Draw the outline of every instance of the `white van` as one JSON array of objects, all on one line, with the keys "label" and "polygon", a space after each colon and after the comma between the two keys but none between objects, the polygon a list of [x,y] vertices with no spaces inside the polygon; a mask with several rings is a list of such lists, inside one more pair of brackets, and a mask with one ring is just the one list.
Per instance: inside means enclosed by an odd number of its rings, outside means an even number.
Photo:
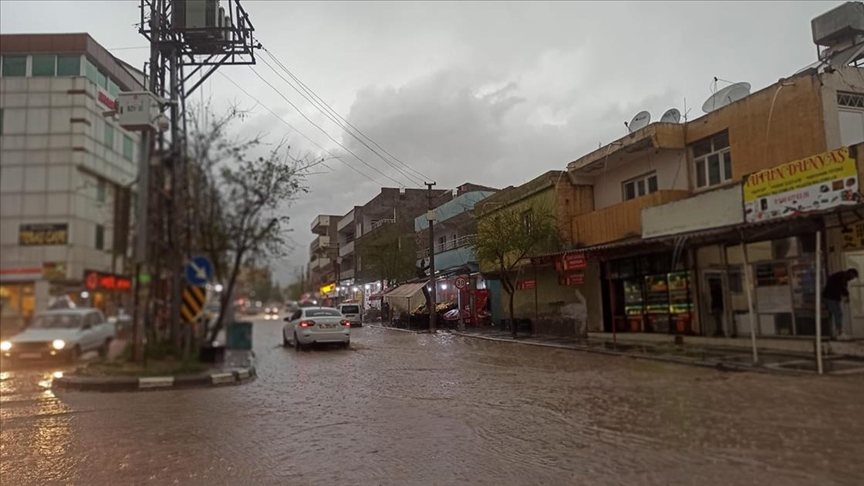
[{"label": "white van", "polygon": [[362,327],[362,317],[360,305],[356,303],[344,303],[338,305],[337,309],[338,309],[345,319],[349,321],[351,327]]}]

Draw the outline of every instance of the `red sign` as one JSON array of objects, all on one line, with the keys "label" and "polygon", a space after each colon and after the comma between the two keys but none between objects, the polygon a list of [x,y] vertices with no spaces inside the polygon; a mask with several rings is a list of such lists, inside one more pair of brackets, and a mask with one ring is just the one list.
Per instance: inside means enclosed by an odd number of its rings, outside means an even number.
[{"label": "red sign", "polygon": [[85,284],[87,288],[91,290],[95,290],[99,285],[99,276],[96,272],[91,272],[86,275],[85,280]]},{"label": "red sign", "polygon": [[585,274],[582,272],[578,272],[576,273],[568,274],[560,277],[559,281],[559,285],[570,286],[577,285],[581,285],[585,283]]},{"label": "red sign", "polygon": [[574,253],[570,254],[566,254],[562,257],[561,264],[561,268],[565,271],[582,269],[587,267],[587,261],[584,253]]},{"label": "red sign", "polygon": [[457,289],[464,290],[468,285],[468,281],[467,277],[462,276],[458,277],[454,280],[454,285]]},{"label": "red sign", "polygon": [[99,91],[97,97],[100,102],[107,107],[112,110],[116,110],[116,100],[112,99],[108,95],[101,91]]},{"label": "red sign", "polygon": [[128,290],[132,288],[132,280],[129,278],[117,278],[116,283],[116,288],[119,290]]},{"label": "red sign", "polygon": [[518,285],[520,289],[532,289],[536,288],[536,284],[537,284],[536,280],[527,280],[520,282],[519,285]]}]

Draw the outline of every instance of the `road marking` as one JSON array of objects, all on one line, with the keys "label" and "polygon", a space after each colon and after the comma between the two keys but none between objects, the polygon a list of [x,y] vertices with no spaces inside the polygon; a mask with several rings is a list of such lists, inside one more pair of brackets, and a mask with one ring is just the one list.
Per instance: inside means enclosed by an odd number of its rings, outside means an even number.
[{"label": "road marking", "polygon": [[143,377],[138,380],[139,381],[138,386],[140,388],[151,388],[166,387],[170,387],[174,385],[174,377]]}]

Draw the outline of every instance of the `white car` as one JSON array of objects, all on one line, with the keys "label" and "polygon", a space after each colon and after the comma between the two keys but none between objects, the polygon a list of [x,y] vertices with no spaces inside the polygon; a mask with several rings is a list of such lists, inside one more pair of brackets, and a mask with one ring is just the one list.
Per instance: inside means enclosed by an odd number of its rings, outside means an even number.
[{"label": "white car", "polygon": [[297,310],[290,317],[286,317],[287,324],[283,327],[283,346],[288,347],[293,345],[297,351],[317,343],[336,343],[347,349],[350,345],[350,322],[344,318],[338,309],[322,307],[306,307]]},{"label": "white car", "polygon": [[30,325],[21,332],[0,343],[0,352],[4,358],[20,360],[64,357],[73,363],[83,353],[95,350],[103,357],[107,356],[110,344],[116,334],[115,324],[108,321],[100,310],[89,308],[52,310],[36,313]]},{"label": "white car", "polygon": [[349,321],[351,327],[362,327],[362,316],[359,304],[353,303],[342,303],[337,308],[344,317],[345,319]]}]

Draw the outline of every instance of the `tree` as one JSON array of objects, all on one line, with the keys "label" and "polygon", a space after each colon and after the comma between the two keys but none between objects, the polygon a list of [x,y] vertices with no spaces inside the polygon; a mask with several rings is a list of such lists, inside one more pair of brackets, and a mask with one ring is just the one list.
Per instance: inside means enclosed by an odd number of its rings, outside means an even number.
[{"label": "tree", "polygon": [[233,139],[228,135],[233,123],[244,117],[245,113],[233,107],[223,117],[217,117],[205,108],[206,121],[198,124],[198,117],[190,117],[195,123],[189,146],[190,155],[199,173],[196,185],[195,226],[197,230],[196,244],[213,260],[217,278],[227,283],[221,295],[220,313],[207,341],[212,341],[223,326],[225,316],[229,310],[238,275],[247,260],[281,256],[288,247],[287,237],[289,217],[284,211],[298,196],[306,192],[305,177],[311,167],[319,163],[291,156],[291,148],[283,141],[267,150],[261,136],[248,139]]},{"label": "tree", "polygon": [[480,262],[489,262],[499,273],[502,285],[509,298],[509,312],[512,334],[515,339],[517,335],[514,312],[514,298],[518,283],[519,272],[525,259],[535,253],[543,250],[552,251],[559,246],[559,238],[555,216],[551,210],[539,200],[531,203],[506,206],[483,213],[478,218],[478,236],[473,246]]}]

